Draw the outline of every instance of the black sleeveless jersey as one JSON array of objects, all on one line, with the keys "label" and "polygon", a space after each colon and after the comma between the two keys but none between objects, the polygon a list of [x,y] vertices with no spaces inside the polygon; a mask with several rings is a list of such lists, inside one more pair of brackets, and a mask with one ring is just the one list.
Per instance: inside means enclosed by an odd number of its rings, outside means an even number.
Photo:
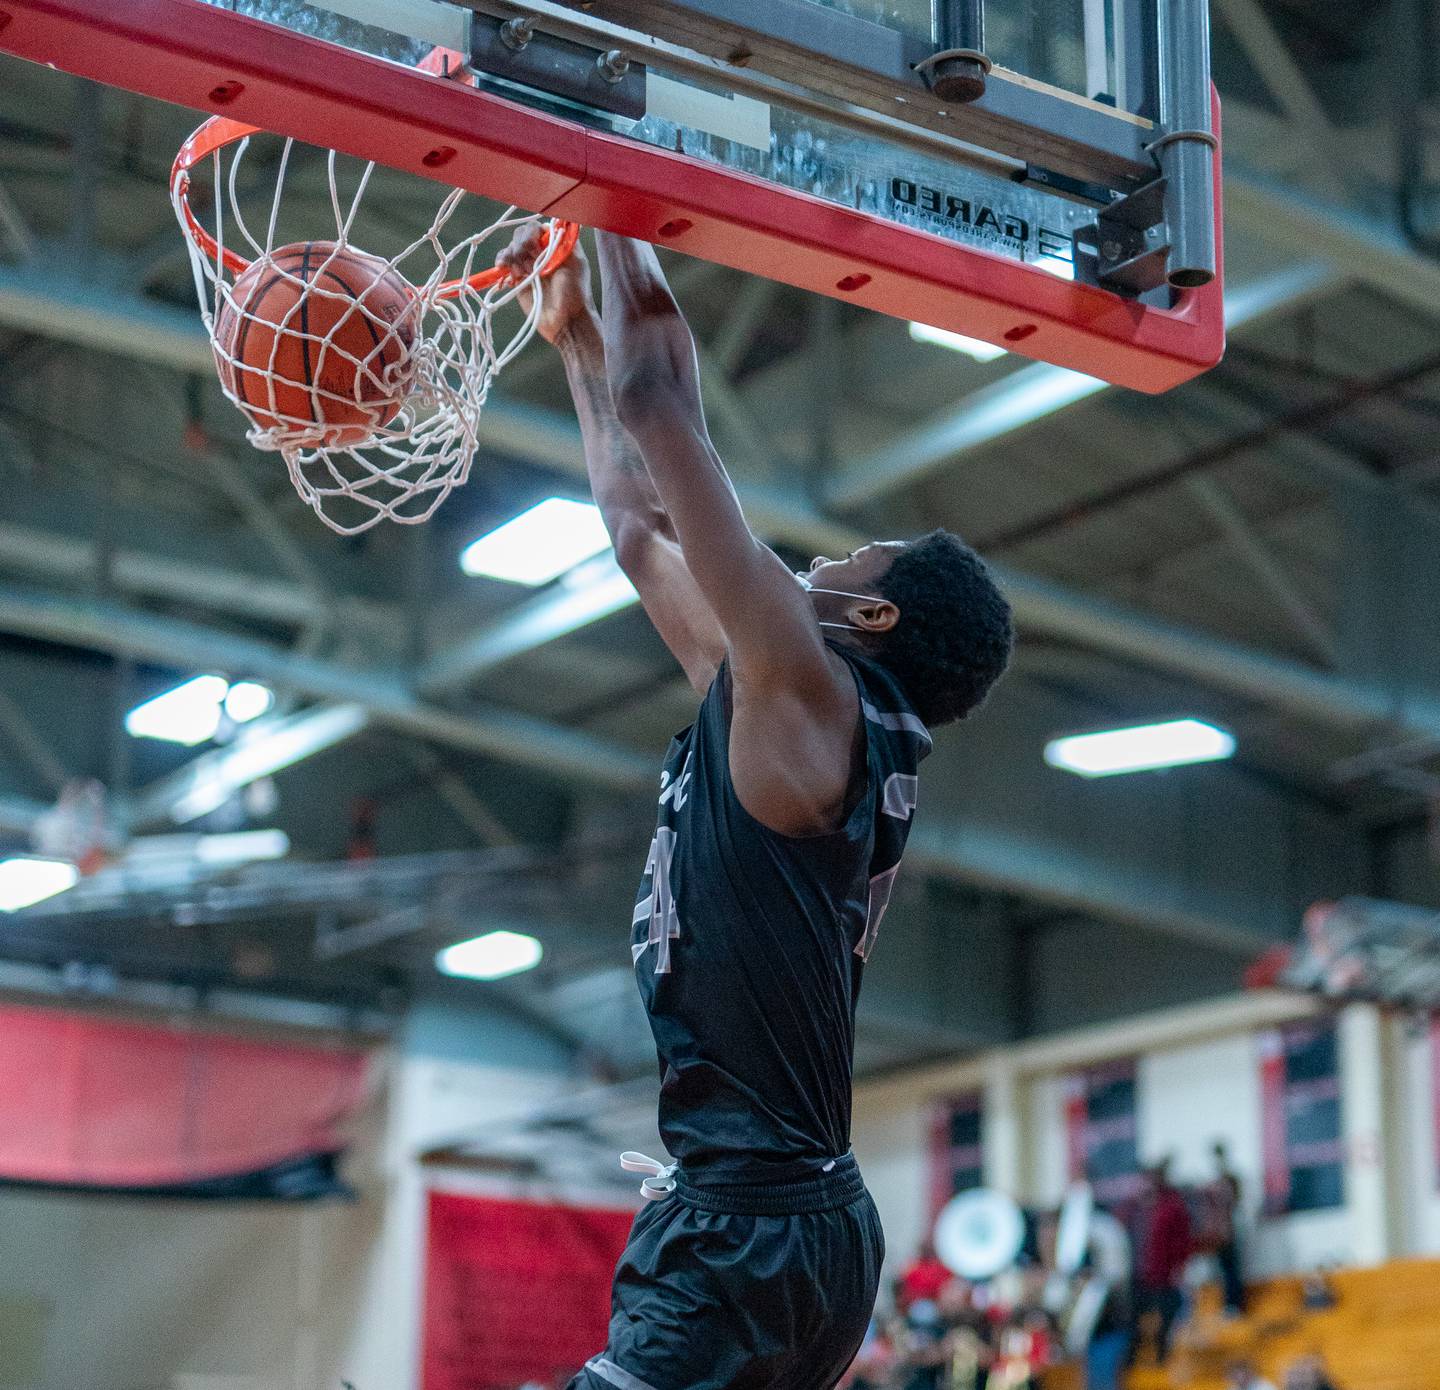
[{"label": "black sleeveless jersey", "polygon": [[731,779],[728,754],[731,708],[729,669],[722,666],[692,726],[673,739],[661,774],[658,818],[633,918],[631,953],[657,1048],[661,1072],[660,1131],[669,1152],[688,1171],[753,1176],[758,1165],[827,1160],[849,1151],[854,1022],[863,969],[891,894],[916,803],[917,765],[930,749],[931,738],[892,677],[880,665],[831,643],[855,675],[868,747],[866,784],[842,827],[826,835],[795,839],[762,826],[741,806]]}]

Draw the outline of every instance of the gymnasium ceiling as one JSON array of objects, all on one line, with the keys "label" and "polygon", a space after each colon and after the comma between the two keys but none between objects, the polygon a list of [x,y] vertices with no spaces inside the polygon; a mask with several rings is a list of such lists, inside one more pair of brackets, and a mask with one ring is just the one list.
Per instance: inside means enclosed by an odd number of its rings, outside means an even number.
[{"label": "gymnasium ceiling", "polygon": [[[1329,892],[1440,896],[1425,846],[1427,805],[1440,793],[1440,583],[1440,112],[1433,87],[1404,120],[1396,111],[1392,6],[1340,27],[1320,0],[1216,0],[1216,67],[1225,106],[1231,351],[1220,369],[1160,400],[1102,388],[1011,356],[986,364],[909,339],[904,325],[695,262],[673,262],[677,290],[703,345],[712,427],[758,528],[794,559],[945,524],[972,539],[1001,567],[1022,632],[1016,668],[989,708],[940,740],[903,896],[891,913],[862,1014],[861,1065],[871,1069],[1235,987],[1247,959],[1293,930],[1303,904]],[[274,778],[275,806],[250,803],[249,821],[286,830],[293,858],[216,881],[186,868],[162,882],[104,878],[0,924],[0,986],[113,994],[143,982],[157,1000],[282,1010],[298,1002],[373,1020],[435,989],[515,1011],[617,1076],[647,1065],[621,944],[661,753],[694,706],[675,666],[634,608],[573,628],[559,594],[462,577],[455,560],[463,544],[545,495],[583,495],[580,447],[558,363],[539,342],[500,381],[473,480],[429,525],[337,540],[299,506],[274,458],[253,453],[214,383],[163,186],[173,150],[199,117],[0,58],[0,818],[15,849],[66,779],[100,778],[137,832],[166,831],[194,752],[125,736],[120,720],[134,703],[204,669],[266,681],[283,696],[269,727],[313,752]],[[1237,733],[1235,764],[1089,785],[1043,767],[1040,750],[1055,733],[1177,713],[1213,717]],[[429,963],[437,946],[496,922],[537,930],[548,948],[543,969],[502,986],[438,985]],[[349,877],[318,867],[344,857],[364,805],[373,805],[378,862]],[[413,195],[382,176],[368,207],[391,227],[414,221]]]}]

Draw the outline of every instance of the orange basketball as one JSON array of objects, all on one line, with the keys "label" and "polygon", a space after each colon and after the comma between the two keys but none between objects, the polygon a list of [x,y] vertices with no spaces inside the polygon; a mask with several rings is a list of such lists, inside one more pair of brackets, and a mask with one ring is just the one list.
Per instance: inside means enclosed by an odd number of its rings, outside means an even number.
[{"label": "orange basketball", "polygon": [[323,443],[330,447],[359,445],[397,414],[406,396],[419,310],[414,288],[382,259],[328,241],[287,244],[239,275],[218,315],[215,332],[216,357],[222,383],[258,428],[303,433],[323,425]]}]

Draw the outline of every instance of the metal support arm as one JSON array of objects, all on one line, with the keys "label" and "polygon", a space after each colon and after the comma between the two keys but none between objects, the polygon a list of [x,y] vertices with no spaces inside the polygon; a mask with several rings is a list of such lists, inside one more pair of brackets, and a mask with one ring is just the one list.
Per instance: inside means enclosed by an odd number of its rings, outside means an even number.
[{"label": "metal support arm", "polygon": [[1167,221],[1170,236],[1169,283],[1178,290],[1207,285],[1216,277],[1218,262],[1215,209],[1215,162],[1218,157],[1214,125],[1210,62],[1209,0],[1171,0],[1159,7],[1160,86],[1163,135],[1150,147],[1168,184]]},{"label": "metal support arm", "polygon": [[984,51],[984,0],[934,0],[934,26],[937,52],[918,66],[934,93],[944,101],[967,103],[983,97],[991,64]]}]

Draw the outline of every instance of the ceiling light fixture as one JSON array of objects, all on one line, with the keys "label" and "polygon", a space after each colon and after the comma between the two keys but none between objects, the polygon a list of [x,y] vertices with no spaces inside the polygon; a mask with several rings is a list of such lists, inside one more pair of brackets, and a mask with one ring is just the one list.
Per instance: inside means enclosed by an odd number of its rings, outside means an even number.
[{"label": "ceiling light fixture", "polygon": [[990,362],[1006,355],[1006,350],[988,342],[955,332],[934,327],[917,322],[911,322],[909,326],[910,337],[915,341],[944,347],[964,354],[981,363]]},{"label": "ceiling light fixture", "polygon": [[233,684],[219,675],[201,675],[145,702],[130,711],[125,720],[126,731],[136,738],[147,738],[193,746],[215,737],[225,716],[234,724],[246,723],[259,717],[273,707],[274,695],[266,686],[246,681]]},{"label": "ceiling light fixture", "polygon": [[1046,746],[1044,758],[1049,765],[1089,778],[1158,769],[1228,759],[1236,749],[1235,738],[1226,731],[1194,718],[1058,738]]},{"label": "ceiling light fixture", "polygon": [[543,946],[532,936],[507,930],[497,930],[453,945],[439,952],[436,957],[437,968],[444,974],[454,977],[490,981],[527,971],[538,965],[543,955]]},{"label": "ceiling light fixture", "polygon": [[14,912],[66,891],[78,881],[79,873],[75,865],[69,861],[43,858],[15,857],[0,861],[0,912]]},{"label": "ceiling light fixture", "polygon": [[467,575],[482,576],[534,587],[548,582],[610,547],[610,539],[597,506],[554,496],[534,506],[467,546],[460,557],[461,568]]},{"label": "ceiling light fixture", "polygon": [[213,738],[220,725],[223,703],[229,690],[229,682],[219,675],[201,675],[145,702],[130,711],[125,720],[125,728],[133,737],[154,739],[193,746]]}]

